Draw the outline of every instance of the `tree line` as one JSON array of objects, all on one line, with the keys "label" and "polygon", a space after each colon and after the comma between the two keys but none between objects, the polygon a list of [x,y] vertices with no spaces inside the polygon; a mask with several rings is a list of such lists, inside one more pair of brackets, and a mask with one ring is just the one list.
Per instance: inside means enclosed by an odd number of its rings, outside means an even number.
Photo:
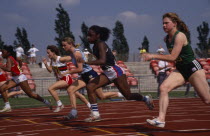
[{"label": "tree line", "polygon": [[[70,20],[71,22],[70,17],[67,11],[63,8],[61,4],[60,3],[56,9],[55,9],[57,12],[56,16],[54,29],[57,35],[54,39],[56,41],[56,45],[58,46],[60,51],[62,55],[65,55],[66,53],[63,49],[61,44],[61,40],[65,37],[70,37],[74,39],[76,39],[75,38],[72,31],[71,33]],[[126,38],[124,34],[124,27],[122,23],[118,20],[117,20],[113,29],[112,30],[113,39],[112,44],[112,50],[116,50],[117,52],[117,59],[120,60],[127,61],[129,57],[129,45]],[[209,27],[207,22],[203,22],[202,25],[201,25],[197,27],[199,44],[198,42],[197,44],[198,48],[195,48],[195,52],[197,56],[202,58],[206,58],[210,57],[210,38],[208,38],[209,31]],[[27,30],[26,32],[25,28],[21,28],[17,27],[15,35],[16,39],[13,43],[14,48],[15,47],[20,44],[23,48],[25,52],[25,54],[27,54],[27,50],[29,50],[32,44],[29,42],[28,37]],[[89,52],[92,52],[90,46],[87,39],[88,31],[89,27],[83,22],[81,25],[81,29],[82,35],[80,36],[79,37],[81,41],[81,46],[84,50],[84,48],[88,49]],[[147,37],[148,36],[144,36],[143,41],[138,49],[144,48],[148,53],[149,51],[149,41]],[[0,48],[2,48],[5,44],[3,40],[2,41],[2,37],[0,34]],[[190,42],[190,32],[187,36]]]}]

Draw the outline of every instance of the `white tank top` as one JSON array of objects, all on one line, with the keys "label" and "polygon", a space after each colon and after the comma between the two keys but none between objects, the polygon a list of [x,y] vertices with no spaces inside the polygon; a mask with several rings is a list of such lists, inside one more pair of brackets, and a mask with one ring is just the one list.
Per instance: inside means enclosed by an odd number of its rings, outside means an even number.
[{"label": "white tank top", "polygon": [[52,61],[52,66],[54,73],[56,77],[59,77],[59,74],[62,74],[68,70],[67,67],[66,63],[63,63],[58,60],[60,60],[60,56],[57,56],[57,57],[56,61]]}]

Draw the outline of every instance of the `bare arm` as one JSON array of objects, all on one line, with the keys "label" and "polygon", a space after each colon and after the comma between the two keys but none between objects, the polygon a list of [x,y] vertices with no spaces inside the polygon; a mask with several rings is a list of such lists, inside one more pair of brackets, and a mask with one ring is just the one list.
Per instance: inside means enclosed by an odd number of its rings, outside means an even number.
[{"label": "bare arm", "polygon": [[70,56],[66,56],[64,57],[60,57],[59,61],[63,63],[71,61],[71,57]]},{"label": "bare arm", "polygon": [[93,61],[87,62],[87,64],[94,65],[102,65],[106,63],[106,53],[107,47],[105,43],[106,42],[101,42],[97,45],[99,48],[98,47],[99,51],[99,55],[100,55],[98,59],[97,57],[97,59]]},{"label": "bare arm", "polygon": [[44,63],[47,70],[49,70],[47,71],[51,73],[52,71],[52,66],[51,65],[49,66],[48,67],[47,60],[46,58],[43,58],[43,63]]},{"label": "bare arm", "polygon": [[6,67],[5,67],[2,65],[0,65],[0,68],[4,71],[11,72],[11,68],[13,64],[12,60],[9,58],[7,58]]},{"label": "bare arm", "polygon": [[181,51],[183,46],[187,44],[187,40],[186,36],[183,33],[179,32],[181,33],[177,34],[174,44],[174,47],[171,53],[172,54],[164,55],[152,54],[146,53],[142,55],[145,61],[146,60],[157,59],[161,60],[170,61],[175,61],[179,55]]},{"label": "bare arm", "polygon": [[80,73],[83,71],[83,65],[84,61],[82,57],[82,54],[81,53],[77,51],[77,52],[74,53],[76,59],[77,65],[77,67],[75,69],[71,70],[69,70],[63,74],[62,73],[63,76],[67,74]]}]

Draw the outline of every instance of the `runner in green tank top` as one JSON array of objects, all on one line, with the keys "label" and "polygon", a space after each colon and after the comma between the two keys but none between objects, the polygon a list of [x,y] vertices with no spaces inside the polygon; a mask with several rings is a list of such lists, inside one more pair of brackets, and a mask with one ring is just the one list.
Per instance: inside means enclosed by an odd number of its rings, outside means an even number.
[{"label": "runner in green tank top", "polygon": [[180,19],[176,13],[167,13],[163,15],[163,27],[164,31],[168,34],[165,38],[165,41],[170,54],[165,55],[151,54],[147,53],[143,54],[144,61],[145,60],[157,59],[161,60],[170,61],[175,61],[176,63],[176,71],[172,72],[165,81],[161,84],[160,89],[159,112],[159,114],[157,118],[153,119],[147,119],[147,122],[151,125],[158,127],[165,127],[165,119],[168,106],[169,102],[169,98],[168,93],[174,89],[182,85],[188,80],[195,89],[205,104],[210,104],[210,99],[209,86],[206,79],[204,69],[203,71],[202,67],[199,62],[195,59],[194,54],[188,40],[186,36],[189,32],[187,27],[185,23]]},{"label": "runner in green tank top", "polygon": [[[179,55],[176,60],[175,59],[177,65],[187,64],[191,62],[195,59],[194,53],[191,47],[189,42],[188,41],[187,45],[183,46],[181,51]],[[171,53],[171,52],[173,48],[175,39],[177,35],[180,31],[176,31],[176,32],[173,37],[171,42],[169,42],[169,36],[166,37],[166,45],[170,53]]]}]

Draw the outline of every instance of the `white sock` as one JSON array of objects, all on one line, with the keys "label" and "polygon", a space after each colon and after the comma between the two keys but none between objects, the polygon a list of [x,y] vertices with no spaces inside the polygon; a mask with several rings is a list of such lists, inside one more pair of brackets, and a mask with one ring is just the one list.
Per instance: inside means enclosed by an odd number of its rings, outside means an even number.
[{"label": "white sock", "polygon": [[91,108],[91,104],[89,103],[88,102],[87,106],[90,110]]},{"label": "white sock", "polygon": [[57,106],[59,106],[63,105],[61,101],[59,99],[57,102]]},{"label": "white sock", "polygon": [[96,102],[95,104],[91,104],[91,108],[93,116],[100,116],[98,109],[98,106]]},{"label": "white sock", "polygon": [[118,97],[124,97],[119,91],[118,93]]},{"label": "white sock", "polygon": [[9,107],[11,107],[9,102],[5,102],[5,107],[11,108]]}]

